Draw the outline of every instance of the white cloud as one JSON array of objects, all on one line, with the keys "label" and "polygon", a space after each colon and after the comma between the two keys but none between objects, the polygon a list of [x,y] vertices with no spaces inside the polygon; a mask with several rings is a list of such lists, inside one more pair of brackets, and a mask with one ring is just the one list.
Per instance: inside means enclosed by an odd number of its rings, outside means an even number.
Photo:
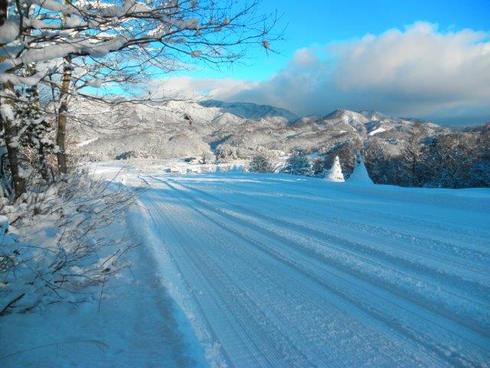
[{"label": "white cloud", "polygon": [[154,80],[145,86],[151,91],[153,97],[168,97],[194,99],[198,99],[202,98],[228,100],[233,98],[238,92],[246,89],[250,89],[256,86],[258,82],[253,82],[229,79],[202,79],[186,77],[173,77],[173,78]]},{"label": "white cloud", "polygon": [[371,90],[380,97],[391,97],[389,107],[398,110],[407,102],[426,113],[439,108],[449,108],[470,102],[488,101],[490,97],[490,42],[488,42],[488,34],[468,30],[452,33],[439,33],[433,25],[426,23],[417,23],[402,32],[398,30],[390,30],[379,36],[369,35],[356,42],[334,46],[333,50],[337,57],[338,65],[334,74],[334,82],[341,92],[357,92]]},{"label": "white cloud", "polygon": [[313,65],[318,62],[318,58],[316,54],[310,49],[306,48],[301,48],[296,51],[294,57],[293,55],[293,59],[292,63],[296,65]]},{"label": "white cloud", "polygon": [[356,110],[376,110],[395,115],[429,118],[439,121],[481,122],[490,120],[490,34],[471,30],[452,32],[440,32],[434,24],[419,22],[402,30],[392,29],[380,35],[367,35],[358,40],[333,44],[321,50],[304,48],[298,50],[287,67],[268,80],[259,83],[225,80],[170,79],[170,84],[176,84],[189,90],[207,89],[212,98],[270,104],[289,109],[300,114],[323,114],[340,107]]}]

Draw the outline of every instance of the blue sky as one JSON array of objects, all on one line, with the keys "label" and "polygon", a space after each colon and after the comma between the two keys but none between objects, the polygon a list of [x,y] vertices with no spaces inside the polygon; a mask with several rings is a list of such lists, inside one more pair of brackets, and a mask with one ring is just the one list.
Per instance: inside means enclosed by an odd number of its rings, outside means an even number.
[{"label": "blue sky", "polygon": [[155,89],[174,90],[179,93],[226,100],[269,104],[285,108],[301,115],[323,115],[337,108],[356,110],[377,110],[391,115],[421,118],[444,124],[478,124],[490,121],[490,0],[401,0],[356,0],[344,1],[324,0],[284,1],[262,0],[259,11],[269,13],[277,12],[280,17],[279,28],[285,27],[284,40],[271,44],[276,53],[267,53],[259,47],[249,49],[246,58],[231,66],[223,66],[217,69],[197,64],[194,69],[164,77],[154,83]]},{"label": "blue sky", "polygon": [[213,77],[258,80],[266,79],[286,66],[297,49],[359,38],[369,33],[378,34],[392,28],[401,28],[419,21],[426,21],[438,25],[441,30],[459,30],[468,28],[480,31],[490,31],[490,0],[352,0],[346,1],[324,0],[261,0],[260,9],[267,13],[277,12],[280,17],[279,25],[285,27],[284,40],[272,45],[279,53],[266,53],[261,49],[251,49],[244,60],[233,66],[222,66],[219,71],[208,68],[187,74],[202,77]]}]

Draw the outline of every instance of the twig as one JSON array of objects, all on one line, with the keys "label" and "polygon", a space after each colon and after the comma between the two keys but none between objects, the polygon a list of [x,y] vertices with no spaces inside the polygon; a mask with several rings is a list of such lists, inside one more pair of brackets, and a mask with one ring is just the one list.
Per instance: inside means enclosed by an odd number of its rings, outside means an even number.
[{"label": "twig", "polygon": [[22,293],[16,297],[7,304],[0,312],[0,316],[2,316],[6,315],[9,308],[11,307],[20,300],[27,294],[24,293]]}]

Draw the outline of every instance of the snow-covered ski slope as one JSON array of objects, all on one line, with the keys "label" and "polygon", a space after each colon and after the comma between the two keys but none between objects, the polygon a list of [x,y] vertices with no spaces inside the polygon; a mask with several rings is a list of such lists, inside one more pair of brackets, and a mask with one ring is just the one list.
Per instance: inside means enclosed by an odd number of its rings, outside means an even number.
[{"label": "snow-covered ski slope", "polygon": [[191,176],[151,175],[141,176],[150,188],[140,192],[140,206],[130,214],[130,223],[140,241],[151,249],[170,293],[187,315],[203,347],[210,366],[251,367],[490,367],[490,193],[489,189],[463,190],[413,189],[349,183],[331,183],[318,179],[281,175],[257,175],[241,173],[216,173]]}]

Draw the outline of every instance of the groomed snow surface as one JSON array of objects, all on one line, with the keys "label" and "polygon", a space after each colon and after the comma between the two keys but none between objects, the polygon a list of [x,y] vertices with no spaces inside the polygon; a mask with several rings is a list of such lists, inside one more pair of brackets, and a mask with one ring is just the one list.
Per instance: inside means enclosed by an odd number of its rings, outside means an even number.
[{"label": "groomed snow surface", "polygon": [[[194,175],[169,175],[157,170],[143,174],[129,170],[119,176],[122,182],[139,190],[139,203],[128,215],[128,229],[141,245],[136,251],[135,277],[143,277],[124,288],[124,279],[115,282],[121,290],[116,294],[117,300],[102,302],[102,312],[93,311],[106,350],[93,355],[78,353],[77,359],[69,359],[70,351],[78,352],[90,343],[73,347],[67,345],[51,351],[51,365],[37,365],[33,358],[28,366],[63,366],[62,362],[81,367],[161,367],[184,366],[247,367],[490,367],[490,190],[410,189],[369,184],[365,181],[332,183],[319,179],[280,175],[265,175],[241,173],[213,173]],[[40,349],[0,361],[0,367],[16,366],[39,353]],[[45,344],[61,337],[45,322],[43,330],[32,333],[45,334]],[[71,326],[72,341],[83,335],[88,326]],[[20,325],[25,335],[30,328]]]}]

